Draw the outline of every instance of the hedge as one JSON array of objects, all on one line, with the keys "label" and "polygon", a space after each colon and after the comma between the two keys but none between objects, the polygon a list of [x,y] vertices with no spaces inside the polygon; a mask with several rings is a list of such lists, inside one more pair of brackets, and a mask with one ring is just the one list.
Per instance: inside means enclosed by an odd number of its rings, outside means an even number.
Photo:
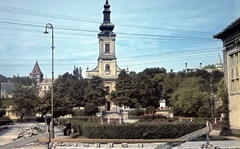
[{"label": "hedge", "polygon": [[12,123],[14,122],[7,116],[2,116],[4,117],[0,117],[0,126]]},{"label": "hedge", "polygon": [[191,123],[187,122],[169,123],[143,123],[123,124],[119,125],[107,124],[97,124],[86,122],[72,121],[76,130],[76,132],[83,136],[87,138],[96,139],[162,139],[173,138],[177,138],[205,127],[207,125],[204,123]]}]

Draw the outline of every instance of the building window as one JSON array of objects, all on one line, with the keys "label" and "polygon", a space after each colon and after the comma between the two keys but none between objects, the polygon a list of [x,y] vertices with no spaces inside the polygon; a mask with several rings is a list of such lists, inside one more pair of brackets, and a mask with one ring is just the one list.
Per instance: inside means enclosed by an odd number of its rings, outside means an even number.
[{"label": "building window", "polygon": [[240,77],[238,75],[238,66],[239,68],[238,63],[238,59],[239,57],[237,52],[235,55],[235,73],[236,77]]},{"label": "building window", "polygon": [[230,72],[231,74],[230,75],[232,80],[234,77],[234,60],[233,55],[230,55],[229,60]]},{"label": "building window", "polygon": [[107,64],[105,66],[105,71],[110,71],[110,66],[111,65]]},{"label": "building window", "polygon": [[110,53],[110,44],[105,44],[105,53]]},{"label": "building window", "polygon": [[239,68],[240,70],[239,66],[240,68],[239,63],[239,52],[229,55],[229,71],[230,81],[229,79],[230,85],[230,92],[238,92],[240,91],[239,82]]}]

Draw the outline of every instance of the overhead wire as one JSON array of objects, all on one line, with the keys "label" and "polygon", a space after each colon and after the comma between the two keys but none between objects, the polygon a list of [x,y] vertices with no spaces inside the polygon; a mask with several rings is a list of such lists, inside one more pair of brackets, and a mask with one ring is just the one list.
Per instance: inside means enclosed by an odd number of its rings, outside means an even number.
[{"label": "overhead wire", "polygon": [[[78,21],[82,22],[95,23],[100,24],[99,20],[97,20],[86,18],[82,18],[73,16],[63,15],[45,12],[24,9],[11,7],[4,6],[0,6],[0,11],[4,12],[13,13],[21,14],[26,15],[42,17],[47,17],[51,18],[67,20]],[[134,24],[128,24],[115,22],[119,26],[135,28],[147,29],[145,28],[152,30],[163,30],[168,31],[166,30],[173,31],[187,32],[200,33],[211,33],[209,32],[198,31],[190,30],[179,29],[169,28],[155,27],[153,26],[150,28],[147,26],[138,25]]]},{"label": "overhead wire", "polygon": [[[133,33],[129,33],[119,32],[118,34],[118,38],[122,39],[127,38],[131,38],[136,39],[136,37],[139,39],[155,40],[166,41],[185,41],[187,38],[187,42],[193,42],[197,41],[198,42],[203,41],[210,38],[204,37],[195,37],[187,36],[189,37],[184,37],[177,35],[161,35],[147,34]],[[80,18],[78,17],[62,15],[43,12],[23,9],[16,8],[10,7],[0,6],[0,11],[10,13],[15,13],[24,15],[28,15],[40,17],[46,17],[58,19],[77,21],[92,23],[96,23],[100,24],[100,22],[92,19]],[[16,21],[13,20],[9,21],[0,21],[0,24],[4,24],[8,27],[0,25],[0,30],[6,30],[10,28],[9,25],[13,26],[32,27],[31,29],[27,28],[19,28],[19,30],[17,28],[13,27],[10,29],[15,29],[15,31],[19,31],[25,30],[32,32],[39,31],[34,29],[33,28],[40,28],[44,27],[44,26],[37,23],[27,22],[22,22],[18,20]],[[84,29],[62,26],[56,26],[55,28],[58,30],[62,30],[66,32],[57,31],[58,34],[71,35],[72,35],[95,36],[97,35],[88,34],[84,34],[87,33],[94,33],[98,32],[98,31],[90,29]],[[156,27],[152,27],[147,29],[158,30],[171,31],[182,32],[203,33],[207,33],[209,32],[204,32],[187,30],[175,29],[163,28]],[[143,55],[135,56],[131,56],[131,60],[133,58],[136,63],[136,58],[140,60],[142,58],[152,58],[152,57],[157,55],[156,53],[154,54]],[[135,28],[139,28],[146,29],[146,26],[137,25],[125,24],[118,23],[117,25],[119,26]],[[205,50],[200,51],[196,50],[190,50],[195,52],[192,53],[193,54],[200,53],[208,53],[213,51],[211,50]],[[67,39],[66,35],[63,37],[59,36],[59,38],[63,38]],[[123,62],[127,60],[122,59],[118,62]],[[86,32],[83,34],[75,33],[78,32]],[[71,65],[73,64],[60,64],[62,65]],[[163,53],[160,54],[170,54],[167,52]],[[213,48],[215,52],[217,48]],[[65,61],[70,61],[68,60],[62,60]],[[191,54],[191,53],[189,53],[191,57]],[[33,36],[36,37],[36,35]]]},{"label": "overhead wire", "polygon": [[[131,38],[132,35],[135,39],[134,35],[141,39],[142,38],[147,39],[164,40],[181,40],[187,39],[189,43],[191,41],[196,41],[207,40],[210,38],[202,37],[194,37],[188,36],[190,37],[183,37],[174,35],[168,36],[170,35],[159,35],[149,34],[131,33],[125,33],[121,32],[117,34],[120,35],[120,38],[126,38]],[[72,31],[77,32],[75,31],[82,32],[87,32],[94,33],[98,32],[95,30],[85,29],[73,28],[60,26],[56,26],[55,29],[55,30],[58,29],[68,31]],[[15,22],[5,21],[0,21],[0,24],[15,25],[25,26],[32,27],[43,27],[43,25],[26,23]],[[66,33],[62,32],[59,34],[64,34],[75,35],[73,34],[78,35],[75,33]],[[121,37],[121,35],[128,35],[125,37],[123,36]],[[83,34],[81,35],[85,35],[87,34]],[[6,28],[8,27],[3,27]],[[3,30],[5,29],[0,29]]]}]

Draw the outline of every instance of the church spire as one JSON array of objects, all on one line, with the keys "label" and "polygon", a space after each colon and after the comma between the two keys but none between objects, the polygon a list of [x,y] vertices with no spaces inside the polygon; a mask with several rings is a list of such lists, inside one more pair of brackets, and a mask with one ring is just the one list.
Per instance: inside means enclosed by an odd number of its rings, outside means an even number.
[{"label": "church spire", "polygon": [[38,62],[37,60],[32,71],[33,72],[29,74],[36,74],[38,75],[42,74],[41,70],[38,64]]},{"label": "church spire", "polygon": [[217,63],[215,65],[218,70],[221,71],[223,70],[223,64],[219,53],[218,56]]},{"label": "church spire", "polygon": [[103,18],[103,22],[100,26],[99,29],[102,31],[107,31],[105,30],[112,31],[113,31],[114,27],[114,24],[111,23],[110,20],[111,22],[110,17],[111,12],[110,9],[110,5],[108,1],[109,0],[106,0],[106,1],[104,5]]}]

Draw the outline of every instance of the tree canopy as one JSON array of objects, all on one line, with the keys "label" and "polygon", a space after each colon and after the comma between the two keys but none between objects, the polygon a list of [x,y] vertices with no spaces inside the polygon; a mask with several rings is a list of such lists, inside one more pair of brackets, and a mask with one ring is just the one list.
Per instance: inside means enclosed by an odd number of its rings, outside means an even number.
[{"label": "tree canopy", "polygon": [[37,104],[39,101],[39,99],[36,88],[35,89],[34,81],[28,77],[21,77],[17,76],[19,77],[14,77],[14,88],[11,93],[12,97],[8,100],[7,100],[6,104],[10,107],[11,112],[15,113],[18,117],[19,115],[21,120],[26,115],[30,114],[35,111],[36,102]]},{"label": "tree canopy", "polygon": [[124,70],[121,71],[117,80],[116,81],[116,90],[111,93],[111,98],[113,102],[117,105],[122,106],[122,105],[129,106],[134,108],[139,107],[145,108],[149,106],[159,107],[159,101],[163,99],[166,101],[167,106],[171,106],[175,115],[190,116],[209,116],[210,112],[210,95],[211,85],[213,93],[216,93],[217,89],[217,84],[223,77],[223,73],[215,70],[211,73],[210,73],[205,70],[197,70],[194,72],[185,73],[187,72],[178,72],[176,73],[172,71],[167,74],[166,69],[162,68],[148,68],[143,71],[138,73],[128,73]]},{"label": "tree canopy", "polygon": [[[105,99],[106,91],[105,91],[103,82],[102,78],[98,77],[99,76],[94,76],[89,80],[83,79],[77,75],[68,73],[66,73],[62,75],[59,75],[54,84],[53,92],[54,92],[53,96],[54,116],[55,118],[61,116],[63,116],[67,114],[72,114],[73,112],[73,108],[82,107],[87,107],[85,106],[91,107],[91,103],[92,104],[96,106],[100,106],[105,104]],[[37,111],[42,113],[42,115],[44,115],[50,112],[51,108],[51,93],[47,92],[40,102],[40,103],[37,107]],[[92,112],[93,111],[89,110],[85,112],[87,116],[89,111],[91,114]]]},{"label": "tree canopy", "polygon": [[176,115],[195,116],[200,116],[209,115],[210,112],[205,113],[201,113],[203,112],[207,109],[209,109],[208,111],[210,111],[209,101],[209,94],[206,94],[208,93],[202,91],[203,87],[203,85],[199,83],[202,80],[199,78],[186,78],[180,85],[174,93],[170,99],[170,103],[174,114]]}]

